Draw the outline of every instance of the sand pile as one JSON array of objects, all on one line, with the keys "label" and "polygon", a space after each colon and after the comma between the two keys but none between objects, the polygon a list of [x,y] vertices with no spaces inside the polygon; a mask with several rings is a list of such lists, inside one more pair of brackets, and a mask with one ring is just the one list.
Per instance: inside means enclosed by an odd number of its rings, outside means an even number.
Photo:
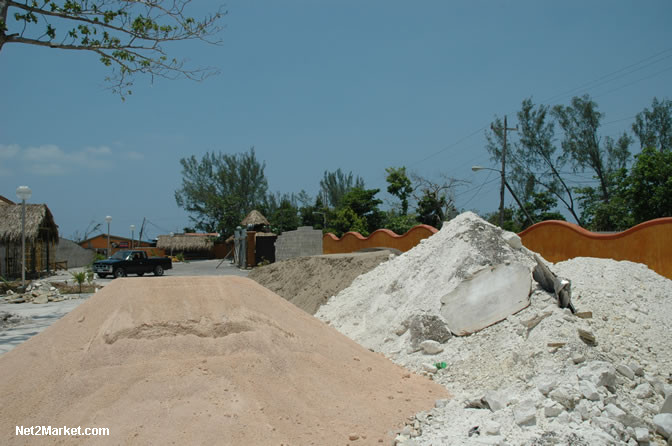
[{"label": "sand pile", "polygon": [[[515,241],[506,241],[509,236],[518,237],[513,234],[507,233],[483,220],[474,213],[467,212],[446,223],[438,233],[424,240],[411,250],[358,277],[352,284],[322,306],[316,315],[364,346],[388,355],[409,348],[415,350],[426,340],[444,343],[450,338],[452,332],[448,329],[450,319],[459,322],[461,312],[442,302],[464,283],[495,266],[522,269],[527,283],[527,290],[524,294],[528,300],[531,281],[531,269],[535,264],[532,253],[528,249],[516,247]],[[487,288],[496,286],[487,280],[481,283]],[[498,293],[507,293],[508,287],[499,287]],[[491,307],[475,305],[475,310]],[[524,302],[516,311],[524,307]]]},{"label": "sand pile", "polygon": [[310,314],[314,314],[330,298],[349,286],[356,277],[369,271],[390,258],[391,254],[388,250],[362,253],[340,254],[295,258],[256,268],[247,276],[274,292]]},{"label": "sand pile", "polygon": [[[376,444],[379,439],[387,443],[408,416],[432,406],[436,399],[447,397],[447,390],[390,362],[381,355],[370,352],[249,279],[233,277],[166,277],[137,279],[118,279],[39,335],[0,357],[0,396],[0,430],[3,444],[23,443],[31,437],[15,437],[15,426],[47,425],[58,426],[108,427],[112,435],[96,439],[109,444],[151,444],[163,439],[179,444]],[[89,442],[90,438],[43,437],[44,442]]]}]

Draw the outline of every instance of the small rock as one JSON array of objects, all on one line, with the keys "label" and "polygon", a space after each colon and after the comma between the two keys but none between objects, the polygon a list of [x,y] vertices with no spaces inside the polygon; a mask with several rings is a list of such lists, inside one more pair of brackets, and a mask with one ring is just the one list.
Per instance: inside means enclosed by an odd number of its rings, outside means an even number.
[{"label": "small rock", "polygon": [[635,323],[637,322],[637,314],[631,311],[627,311],[625,316],[630,322]]},{"label": "small rock", "polygon": [[444,348],[439,342],[432,340],[428,340],[421,342],[420,347],[425,354],[434,355],[443,352]]},{"label": "small rock", "polygon": [[33,299],[33,303],[36,304],[44,304],[48,303],[48,296],[46,295],[39,295]]},{"label": "small rock", "polygon": [[635,428],[635,438],[638,443],[648,443],[650,440],[650,434],[648,429],[646,428]]},{"label": "small rock", "polygon": [[630,363],[628,366],[634,373],[636,376],[640,376],[640,377],[644,375],[644,371],[642,367],[638,364],[634,363]]},{"label": "small rock", "polygon": [[579,338],[587,344],[593,346],[597,345],[596,338],[593,332],[589,330],[580,328],[577,329],[578,332]]},{"label": "small rock", "polygon": [[585,380],[581,380],[579,383],[579,389],[583,396],[587,399],[591,401],[596,401],[600,400],[600,396],[598,392],[597,388],[591,381]]},{"label": "small rock", "polygon": [[355,441],[359,439],[360,438],[358,434],[354,433],[351,433],[348,438],[349,438],[350,441]]},{"label": "small rock", "polygon": [[583,312],[579,312],[575,313],[575,316],[580,318],[583,319],[592,319],[593,316],[592,311],[581,311]]},{"label": "small rock", "polygon": [[660,413],[672,413],[672,394],[668,394],[666,398],[660,411]]},{"label": "small rock", "polygon": [[499,435],[501,430],[501,425],[498,423],[494,421],[490,420],[491,421],[487,421],[483,424],[482,431],[483,431],[485,435]]},{"label": "small rock", "polygon": [[438,408],[442,408],[446,406],[448,404],[449,400],[447,399],[439,399],[435,401],[435,407]]},{"label": "small rock", "polygon": [[397,336],[401,336],[408,330],[408,326],[407,326],[403,324],[399,326],[394,332]]},{"label": "small rock", "polygon": [[574,364],[579,364],[585,362],[585,356],[582,354],[576,354],[572,356],[572,360]]},{"label": "small rock", "polygon": [[632,380],[635,378],[635,374],[633,370],[628,366],[624,364],[620,364],[616,367],[616,371],[618,372],[629,379]]},{"label": "small rock", "polygon": [[610,363],[602,361],[591,361],[582,366],[577,372],[579,379],[591,381],[598,388],[602,386],[611,387],[615,384],[615,368]]},{"label": "small rock", "polygon": [[547,378],[542,380],[537,384],[537,388],[543,395],[547,396],[550,392],[556,388],[558,384],[556,379],[552,378]]},{"label": "small rock", "polygon": [[544,414],[547,418],[551,418],[558,417],[565,409],[559,404],[553,401],[547,400],[544,404]]},{"label": "small rock", "polygon": [[429,373],[435,374],[438,370],[437,367],[432,364],[427,363],[423,363],[422,366],[423,370]]},{"label": "small rock", "polygon": [[634,389],[633,393],[637,398],[642,399],[648,398],[652,396],[653,396],[654,392],[653,389],[650,384],[646,383],[643,383],[639,385]]},{"label": "small rock", "polygon": [[494,412],[503,408],[507,405],[509,401],[506,396],[499,392],[493,391],[488,391],[483,398],[488,404],[491,410]]},{"label": "small rock", "polygon": [[570,387],[563,386],[554,390],[549,393],[549,397],[554,401],[560,404],[564,407],[569,410],[573,409],[577,401],[581,397]]},{"label": "small rock", "polygon": [[533,400],[525,400],[513,409],[515,423],[520,426],[531,426],[536,424],[536,408]]},{"label": "small rock", "polygon": [[502,237],[507,243],[510,246],[515,249],[521,249],[523,245],[522,244],[521,238],[516,234],[512,232],[504,231],[502,233]]},{"label": "small rock", "polygon": [[656,432],[657,432],[667,439],[672,438],[672,414],[668,413],[663,413],[657,415],[653,417],[653,423],[656,428]]}]

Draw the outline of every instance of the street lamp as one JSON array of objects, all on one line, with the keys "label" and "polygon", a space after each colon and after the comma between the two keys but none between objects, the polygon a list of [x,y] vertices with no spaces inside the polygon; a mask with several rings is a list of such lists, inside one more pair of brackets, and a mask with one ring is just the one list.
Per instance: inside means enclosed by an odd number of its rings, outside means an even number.
[{"label": "street lamp", "polygon": [[135,225],[131,224],[130,226],[131,234],[131,249],[133,249],[134,241],[134,235]]},{"label": "street lamp", "polygon": [[22,202],[22,261],[21,265],[22,273],[22,286],[25,290],[25,258],[26,260],[25,251],[25,218],[26,200],[30,199],[32,193],[31,189],[27,186],[19,186],[16,191],[17,196]]},{"label": "street lamp", "polygon": [[110,224],[112,220],[112,217],[108,215],[108,216],[105,217],[105,220],[107,223],[108,228],[107,233],[107,256],[109,259],[110,255]]},{"label": "street lamp", "polygon": [[[508,183],[504,178],[503,180],[504,184],[509,191],[510,192],[520,208],[524,213],[529,221],[531,225],[535,223],[512,189]],[[472,166],[472,171],[476,172],[480,170],[488,170],[492,171],[497,172],[502,175],[501,171],[496,169],[479,166]],[[503,195],[500,202],[500,228],[503,223]]]}]

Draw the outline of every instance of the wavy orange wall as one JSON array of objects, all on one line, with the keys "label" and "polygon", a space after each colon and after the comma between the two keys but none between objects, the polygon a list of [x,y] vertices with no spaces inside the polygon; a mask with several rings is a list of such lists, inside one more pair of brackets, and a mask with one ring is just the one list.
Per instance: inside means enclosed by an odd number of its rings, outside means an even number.
[{"label": "wavy orange wall", "polygon": [[577,257],[587,257],[610,258],[616,260],[626,260],[646,264],[649,268],[666,277],[672,279],[672,217],[666,217],[642,223],[623,232],[608,234],[599,234],[588,231],[576,225],[562,221],[546,221],[535,224],[519,234],[524,245],[529,249],[539,253],[546,259],[554,263]]},{"label": "wavy orange wall", "polygon": [[368,248],[376,248],[380,247],[396,249],[400,251],[405,252],[417,245],[420,241],[438,232],[436,228],[425,224],[415,226],[402,235],[398,235],[392,231],[387,229],[380,229],[375,231],[368,237],[364,237],[360,234],[356,232],[349,232],[343,235],[340,239],[330,232],[323,236],[323,254],[347,253],[354,252]]}]

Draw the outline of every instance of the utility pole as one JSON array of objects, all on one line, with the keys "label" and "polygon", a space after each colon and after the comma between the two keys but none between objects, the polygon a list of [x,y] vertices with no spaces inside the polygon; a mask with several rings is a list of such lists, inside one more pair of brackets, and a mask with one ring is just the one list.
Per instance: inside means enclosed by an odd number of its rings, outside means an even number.
[{"label": "utility pole", "polygon": [[[505,178],[506,157],[507,143],[507,131],[518,131],[518,127],[512,128],[507,128],[507,117],[505,114],[504,118],[503,137],[503,143],[501,161],[502,161],[501,170],[500,200],[499,215],[499,226],[503,228],[504,214],[504,199],[506,179]],[[496,129],[491,123],[491,128],[493,132],[495,132],[500,129]]]}]

